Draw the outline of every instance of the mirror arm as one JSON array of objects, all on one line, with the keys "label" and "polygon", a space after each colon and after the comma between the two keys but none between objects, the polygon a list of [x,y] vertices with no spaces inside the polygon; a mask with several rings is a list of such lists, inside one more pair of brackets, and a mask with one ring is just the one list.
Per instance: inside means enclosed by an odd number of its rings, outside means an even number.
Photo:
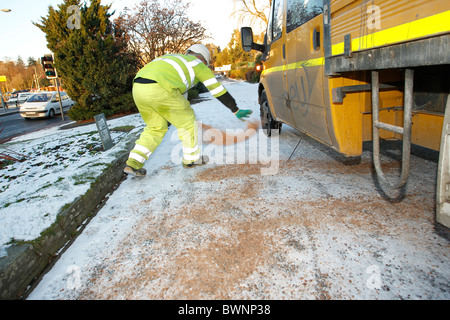
[{"label": "mirror arm", "polygon": [[260,51],[260,52],[264,53],[266,49],[265,45],[258,44],[253,42],[251,48],[254,50]]}]

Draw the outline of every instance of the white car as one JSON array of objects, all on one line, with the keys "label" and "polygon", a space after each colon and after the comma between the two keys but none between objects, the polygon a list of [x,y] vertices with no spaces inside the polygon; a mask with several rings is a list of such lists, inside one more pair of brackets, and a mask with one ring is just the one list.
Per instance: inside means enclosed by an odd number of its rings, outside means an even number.
[{"label": "white car", "polygon": [[30,97],[34,95],[36,93],[25,92],[23,93],[13,94],[7,102],[8,106],[14,106],[19,105],[27,101]]},{"label": "white car", "polygon": [[[33,95],[21,106],[19,111],[21,116],[26,119],[40,117],[46,117],[53,118],[56,114],[60,114],[59,96],[57,92],[41,92]],[[67,112],[75,103],[65,92],[61,92],[61,101],[63,108],[63,112]]]}]

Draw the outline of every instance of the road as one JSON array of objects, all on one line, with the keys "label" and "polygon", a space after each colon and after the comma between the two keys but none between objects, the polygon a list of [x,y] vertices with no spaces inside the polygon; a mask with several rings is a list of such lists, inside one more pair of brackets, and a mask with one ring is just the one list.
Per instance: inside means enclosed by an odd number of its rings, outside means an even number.
[{"label": "road", "polygon": [[[65,119],[64,123],[60,115],[59,115],[52,119],[46,118],[42,118],[32,119],[26,120],[21,117],[19,113],[11,113],[11,114],[2,116],[0,119],[0,143],[7,141],[13,137],[27,133],[47,128],[69,122],[71,121],[66,114],[64,117]],[[15,108],[10,108],[11,111]],[[0,112],[3,113],[3,109]]]}]

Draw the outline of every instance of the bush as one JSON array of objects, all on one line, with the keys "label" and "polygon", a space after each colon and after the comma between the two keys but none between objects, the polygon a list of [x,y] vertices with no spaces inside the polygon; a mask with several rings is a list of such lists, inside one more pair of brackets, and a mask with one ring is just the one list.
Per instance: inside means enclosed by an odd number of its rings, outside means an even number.
[{"label": "bush", "polygon": [[228,72],[228,77],[234,79],[242,80],[246,80],[246,73],[250,70],[252,69],[248,68],[242,68],[240,69],[232,70]]},{"label": "bush", "polygon": [[131,93],[126,93],[117,97],[113,98],[111,102],[112,104],[112,111],[113,115],[116,114],[126,114],[137,113],[138,111],[133,99],[132,93],[130,92]]},{"label": "bush", "polygon": [[188,100],[190,100],[195,99],[199,97],[199,92],[196,87],[189,89],[188,94]]},{"label": "bush", "polygon": [[228,72],[228,77],[233,79],[244,80],[245,80],[251,83],[258,83],[260,79],[260,73],[258,72],[253,68],[247,68],[249,67],[245,68],[244,68],[232,70]]},{"label": "bush", "polygon": [[113,97],[110,101],[106,101],[106,99],[98,99],[90,102],[90,108],[81,107],[77,104],[70,109],[68,114],[71,119],[75,121],[80,121],[91,120],[97,115],[103,113],[106,117],[110,117],[114,115],[121,114],[129,114],[138,112],[137,108],[135,104],[131,93],[127,93],[119,96]]},{"label": "bush", "polygon": [[247,82],[252,83],[259,83],[260,79],[260,75],[262,74],[254,69],[253,69],[249,71],[248,71],[245,76]]}]

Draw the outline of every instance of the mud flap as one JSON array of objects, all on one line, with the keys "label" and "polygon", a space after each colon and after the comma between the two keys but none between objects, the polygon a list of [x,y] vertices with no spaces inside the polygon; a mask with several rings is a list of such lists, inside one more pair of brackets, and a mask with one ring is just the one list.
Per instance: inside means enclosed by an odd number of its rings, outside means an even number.
[{"label": "mud flap", "polygon": [[441,224],[449,228],[450,228],[450,95],[448,95],[443,126],[442,131],[438,169],[437,181],[436,200],[436,221]]}]

